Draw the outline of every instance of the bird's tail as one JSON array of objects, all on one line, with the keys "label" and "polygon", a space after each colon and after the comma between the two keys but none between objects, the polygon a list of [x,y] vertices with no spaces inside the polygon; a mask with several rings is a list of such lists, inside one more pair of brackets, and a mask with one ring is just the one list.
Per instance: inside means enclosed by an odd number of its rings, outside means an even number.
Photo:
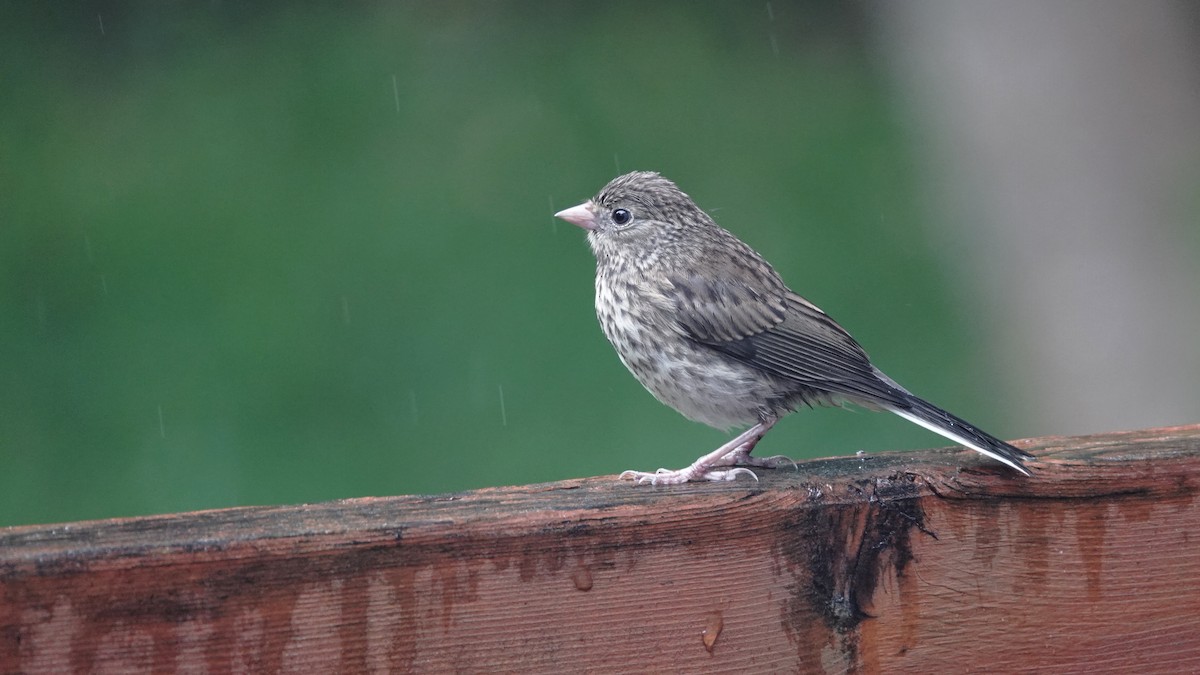
[{"label": "bird's tail", "polygon": [[905,391],[902,398],[906,405],[885,405],[888,410],[912,422],[999,461],[1025,475],[1032,475],[1023,462],[1035,457],[1005,442],[994,437],[962,419]]}]

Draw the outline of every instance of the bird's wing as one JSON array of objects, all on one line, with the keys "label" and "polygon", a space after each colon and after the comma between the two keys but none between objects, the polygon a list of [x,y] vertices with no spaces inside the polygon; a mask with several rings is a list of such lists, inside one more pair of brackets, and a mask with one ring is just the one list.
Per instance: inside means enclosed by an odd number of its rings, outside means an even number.
[{"label": "bird's wing", "polygon": [[864,351],[844,329],[816,306],[790,291],[780,283],[747,283],[726,278],[715,279],[690,276],[671,279],[675,292],[671,294],[673,317],[681,334],[746,364],[803,386],[874,403],[902,403],[904,391],[879,378]]},{"label": "bird's wing", "polygon": [[671,314],[685,335],[697,341],[712,344],[735,342],[763,332],[783,323],[787,316],[788,307],[783,294],[760,284],[751,284],[720,278],[715,279],[692,276],[685,278],[672,278],[673,293],[669,296],[672,303]]}]

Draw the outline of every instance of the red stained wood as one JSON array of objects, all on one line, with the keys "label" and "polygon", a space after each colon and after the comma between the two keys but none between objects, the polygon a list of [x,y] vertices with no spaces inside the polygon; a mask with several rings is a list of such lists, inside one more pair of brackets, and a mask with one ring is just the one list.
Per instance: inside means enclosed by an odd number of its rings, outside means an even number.
[{"label": "red stained wood", "polygon": [[1200,672],[1200,430],[1200,425],[1069,438],[1049,437],[1017,443],[1038,456],[1033,479],[1016,476],[966,451],[943,450],[812,461],[793,470],[760,471],[761,482],[640,488],[608,477],[426,497],[367,498],[304,506],[262,507],[0,530],[0,672],[190,671],[194,672],[451,671],[613,672],[621,671],[894,672],[903,671]]}]

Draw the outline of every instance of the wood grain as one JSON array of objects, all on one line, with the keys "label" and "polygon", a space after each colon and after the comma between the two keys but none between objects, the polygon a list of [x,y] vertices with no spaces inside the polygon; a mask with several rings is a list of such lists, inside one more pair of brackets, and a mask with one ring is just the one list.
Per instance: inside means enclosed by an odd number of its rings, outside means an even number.
[{"label": "wood grain", "polygon": [[792,470],[760,471],[761,481],[651,488],[599,478],[424,497],[367,498],[312,505],[245,508],[131,519],[0,529],[0,672],[325,672],[494,671],[507,672],[925,672],[1002,671],[1063,672],[1200,671],[1200,504],[1200,431],[1200,425],[1069,438],[1055,437],[1017,442],[1038,456],[1033,479],[1015,476],[967,451],[937,450],[812,461]]}]

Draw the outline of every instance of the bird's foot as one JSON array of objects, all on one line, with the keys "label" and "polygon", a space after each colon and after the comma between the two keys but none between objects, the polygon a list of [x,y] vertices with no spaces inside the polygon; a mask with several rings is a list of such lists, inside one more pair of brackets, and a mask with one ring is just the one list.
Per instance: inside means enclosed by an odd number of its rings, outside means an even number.
[{"label": "bird's foot", "polygon": [[634,480],[637,484],[664,485],[680,484],[692,481],[730,481],[744,475],[758,481],[757,475],[749,469],[735,466],[740,464],[773,468],[795,462],[785,457],[773,457],[764,459],[750,458],[749,454],[756,444],[775,422],[775,418],[767,418],[715,450],[699,458],[686,468],[675,470],[661,468],[654,472],[624,471],[619,478]]},{"label": "bird's foot", "polygon": [[784,455],[779,455],[763,458],[755,457],[750,455],[750,448],[738,448],[724,457],[721,461],[726,464],[734,466],[748,466],[773,469],[789,467],[798,472],[798,462]]},{"label": "bird's foot", "polygon": [[792,468],[795,472],[799,470],[798,462],[785,455],[776,455],[764,458],[759,458],[751,456],[746,457],[744,461],[737,462],[738,465],[745,465],[772,469],[785,468]]},{"label": "bird's foot", "polygon": [[737,468],[718,470],[710,470],[703,474],[702,478],[707,481],[717,482],[718,481],[729,481],[736,480],[738,476],[748,476],[758,482],[760,478],[751,470],[746,468],[738,467]]},{"label": "bird's foot", "polygon": [[714,482],[734,480],[740,476],[748,476],[758,481],[757,475],[749,469],[739,468],[712,470],[698,468],[693,465],[683,469],[673,470],[661,468],[654,472],[645,472],[629,470],[622,472],[618,478],[634,480],[638,485],[673,485],[696,481],[710,481]]}]

